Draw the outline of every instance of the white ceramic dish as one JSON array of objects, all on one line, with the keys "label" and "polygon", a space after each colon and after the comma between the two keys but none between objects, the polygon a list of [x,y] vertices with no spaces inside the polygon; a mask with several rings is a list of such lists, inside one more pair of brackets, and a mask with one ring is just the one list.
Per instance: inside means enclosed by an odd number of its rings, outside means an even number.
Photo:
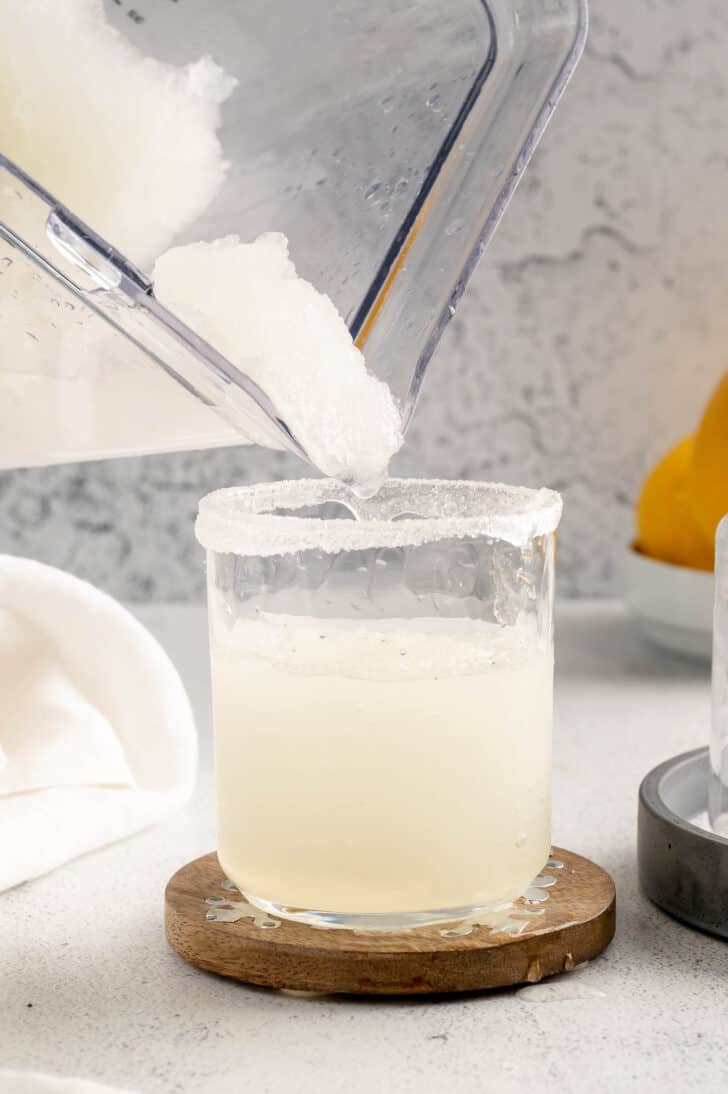
[{"label": "white ceramic dish", "polygon": [[650,640],[663,647],[692,657],[710,661],[712,651],[713,585],[713,574],[667,563],[647,557],[630,546],[625,550],[623,562],[623,583],[625,600],[629,609],[638,620],[643,632]]}]

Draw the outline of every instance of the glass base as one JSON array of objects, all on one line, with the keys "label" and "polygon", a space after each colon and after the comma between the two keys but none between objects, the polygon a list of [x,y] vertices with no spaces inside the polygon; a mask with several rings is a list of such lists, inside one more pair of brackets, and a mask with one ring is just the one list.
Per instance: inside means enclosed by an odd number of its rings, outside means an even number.
[{"label": "glass base", "polygon": [[260,898],[248,892],[244,892],[243,896],[250,904],[272,916],[320,929],[341,929],[361,931],[376,931],[393,933],[431,925],[441,925],[479,917],[484,918],[499,914],[513,905],[509,900],[495,903],[418,912],[388,913],[341,913],[297,908],[278,904]]}]

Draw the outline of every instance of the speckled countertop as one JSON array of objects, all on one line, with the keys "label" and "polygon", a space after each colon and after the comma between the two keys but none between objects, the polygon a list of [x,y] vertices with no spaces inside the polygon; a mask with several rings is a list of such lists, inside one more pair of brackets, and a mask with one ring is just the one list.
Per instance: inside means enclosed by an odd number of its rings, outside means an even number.
[{"label": "speckled countertop", "polygon": [[151,1094],[261,1092],[459,1092],[608,1092],[697,1091],[704,1094],[728,1090],[728,1024],[725,1005],[728,976],[728,945],[680,926],[652,908],[637,890],[635,855],[636,794],[641,777],[659,760],[707,741],[709,702],[707,668],[658,653],[643,643],[617,604],[565,606],[559,627],[555,743],[555,841],[594,858],[612,872],[618,886],[618,933],[604,957],[561,979],[484,996],[403,1002],[305,999],[244,987],[191,969],[166,947],[162,926],[162,894],[166,879],[183,862],[214,846],[205,620],[202,608],[146,606],[138,613],[167,647],[187,682],[198,716],[203,747],[199,790],[189,808],[150,832],[93,855],[0,897],[0,1058],[5,1066],[82,1075]]}]

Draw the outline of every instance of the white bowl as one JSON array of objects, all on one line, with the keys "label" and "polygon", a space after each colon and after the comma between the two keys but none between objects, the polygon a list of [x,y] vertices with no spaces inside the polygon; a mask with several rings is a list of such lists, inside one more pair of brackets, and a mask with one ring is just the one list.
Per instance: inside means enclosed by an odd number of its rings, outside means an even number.
[{"label": "white bowl", "polygon": [[624,595],[628,607],[639,622],[643,633],[651,640],[662,647],[693,657],[710,661],[712,652],[713,590],[713,573],[670,564],[647,557],[630,546],[625,552],[623,562]]}]

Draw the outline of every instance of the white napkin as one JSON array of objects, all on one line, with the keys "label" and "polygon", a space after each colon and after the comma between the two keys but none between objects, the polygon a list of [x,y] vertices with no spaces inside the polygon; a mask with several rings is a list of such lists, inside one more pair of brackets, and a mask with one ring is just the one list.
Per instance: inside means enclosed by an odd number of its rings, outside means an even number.
[{"label": "white napkin", "polygon": [[154,638],[121,605],[86,582],[37,562],[0,555],[0,891],[42,874],[79,855],[146,827],[185,801],[193,788],[196,765],[196,735],[192,713],[184,687],[170,660]]},{"label": "white napkin", "polygon": [[0,1094],[131,1094],[131,1091],[122,1091],[116,1086],[102,1086],[98,1083],[93,1083],[86,1079],[60,1079],[55,1075],[41,1075],[34,1071],[0,1071]]},{"label": "white napkin", "polygon": [[62,1078],[30,1072],[0,1070],[0,1094],[132,1094],[128,1090],[124,1091],[95,1083],[90,1081],[72,1078]]}]

